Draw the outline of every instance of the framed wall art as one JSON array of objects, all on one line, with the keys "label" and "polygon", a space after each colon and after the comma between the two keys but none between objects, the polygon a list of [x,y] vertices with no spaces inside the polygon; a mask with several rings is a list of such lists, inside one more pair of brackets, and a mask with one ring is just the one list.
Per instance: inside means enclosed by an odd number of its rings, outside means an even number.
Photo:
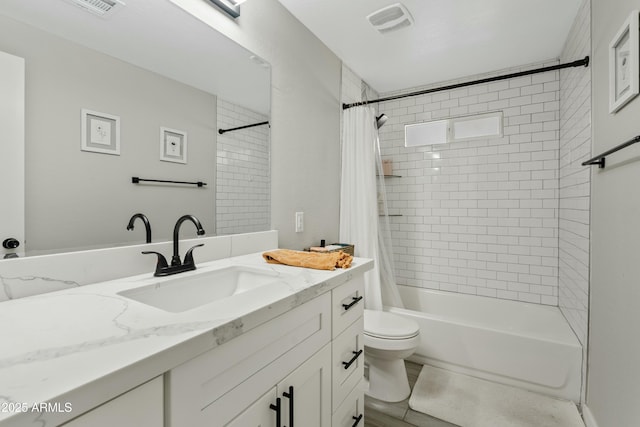
[{"label": "framed wall art", "polygon": [[81,150],[106,154],[116,155],[120,155],[120,117],[113,115],[94,111],[86,109],[81,109]]},{"label": "framed wall art", "polygon": [[609,46],[609,113],[615,113],[618,111],[639,93],[639,81],[640,77],[639,56],[639,14],[638,10],[634,10],[616,34]]},{"label": "framed wall art", "polygon": [[160,160],[164,161],[187,164],[187,133],[183,131],[164,127],[160,127]]}]

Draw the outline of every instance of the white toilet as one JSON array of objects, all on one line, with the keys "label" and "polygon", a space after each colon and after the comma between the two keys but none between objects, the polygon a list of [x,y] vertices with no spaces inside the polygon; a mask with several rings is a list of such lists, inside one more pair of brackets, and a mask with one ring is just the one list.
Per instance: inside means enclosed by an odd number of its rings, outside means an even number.
[{"label": "white toilet", "polygon": [[413,354],[419,343],[419,324],[414,321],[389,312],[364,309],[364,333],[365,359],[368,364],[369,378],[369,387],[366,394],[377,399],[389,402],[397,402],[406,399],[411,393],[405,368],[404,359]]}]

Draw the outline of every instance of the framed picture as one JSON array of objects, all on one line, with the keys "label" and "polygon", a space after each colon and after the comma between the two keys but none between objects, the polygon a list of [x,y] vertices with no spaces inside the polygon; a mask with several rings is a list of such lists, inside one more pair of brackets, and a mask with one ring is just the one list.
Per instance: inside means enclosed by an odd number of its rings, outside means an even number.
[{"label": "framed picture", "polygon": [[630,15],[614,37],[609,46],[609,91],[610,93],[609,112],[614,113],[619,110],[639,93],[639,81],[640,77],[639,56],[639,14],[638,10],[633,10]]},{"label": "framed picture", "polygon": [[120,117],[109,114],[93,111],[86,109],[81,109],[81,150],[106,154],[116,155],[120,155]]},{"label": "framed picture", "polygon": [[162,127],[160,129],[160,160],[165,161],[187,164],[187,133],[179,130]]}]

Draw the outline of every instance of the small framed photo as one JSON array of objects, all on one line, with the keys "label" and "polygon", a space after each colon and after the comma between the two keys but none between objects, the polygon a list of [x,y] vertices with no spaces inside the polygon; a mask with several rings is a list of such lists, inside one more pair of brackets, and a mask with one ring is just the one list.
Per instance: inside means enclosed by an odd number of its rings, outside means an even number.
[{"label": "small framed photo", "polygon": [[86,109],[81,109],[81,150],[106,154],[116,155],[120,155],[120,117],[114,115],[93,111]]},{"label": "small framed photo", "polygon": [[609,112],[614,113],[619,110],[639,93],[639,81],[640,77],[639,56],[639,10],[633,10],[630,15],[614,37],[609,46]]},{"label": "small framed photo", "polygon": [[160,160],[165,161],[187,164],[187,133],[183,131],[164,127],[160,127]]}]

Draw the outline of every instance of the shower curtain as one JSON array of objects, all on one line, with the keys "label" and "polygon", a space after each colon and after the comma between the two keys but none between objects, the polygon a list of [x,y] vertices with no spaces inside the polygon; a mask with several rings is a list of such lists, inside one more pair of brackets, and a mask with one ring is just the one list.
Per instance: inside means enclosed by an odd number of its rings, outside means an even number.
[{"label": "shower curtain", "polygon": [[402,303],[397,289],[391,256],[391,246],[390,231],[386,209],[386,200],[380,155],[378,133],[374,108],[361,106],[344,110],[342,145],[342,170],[340,208],[340,242],[354,243],[356,256],[375,259],[374,269],[365,274],[365,305],[367,309],[381,310],[385,304],[402,308]]}]

